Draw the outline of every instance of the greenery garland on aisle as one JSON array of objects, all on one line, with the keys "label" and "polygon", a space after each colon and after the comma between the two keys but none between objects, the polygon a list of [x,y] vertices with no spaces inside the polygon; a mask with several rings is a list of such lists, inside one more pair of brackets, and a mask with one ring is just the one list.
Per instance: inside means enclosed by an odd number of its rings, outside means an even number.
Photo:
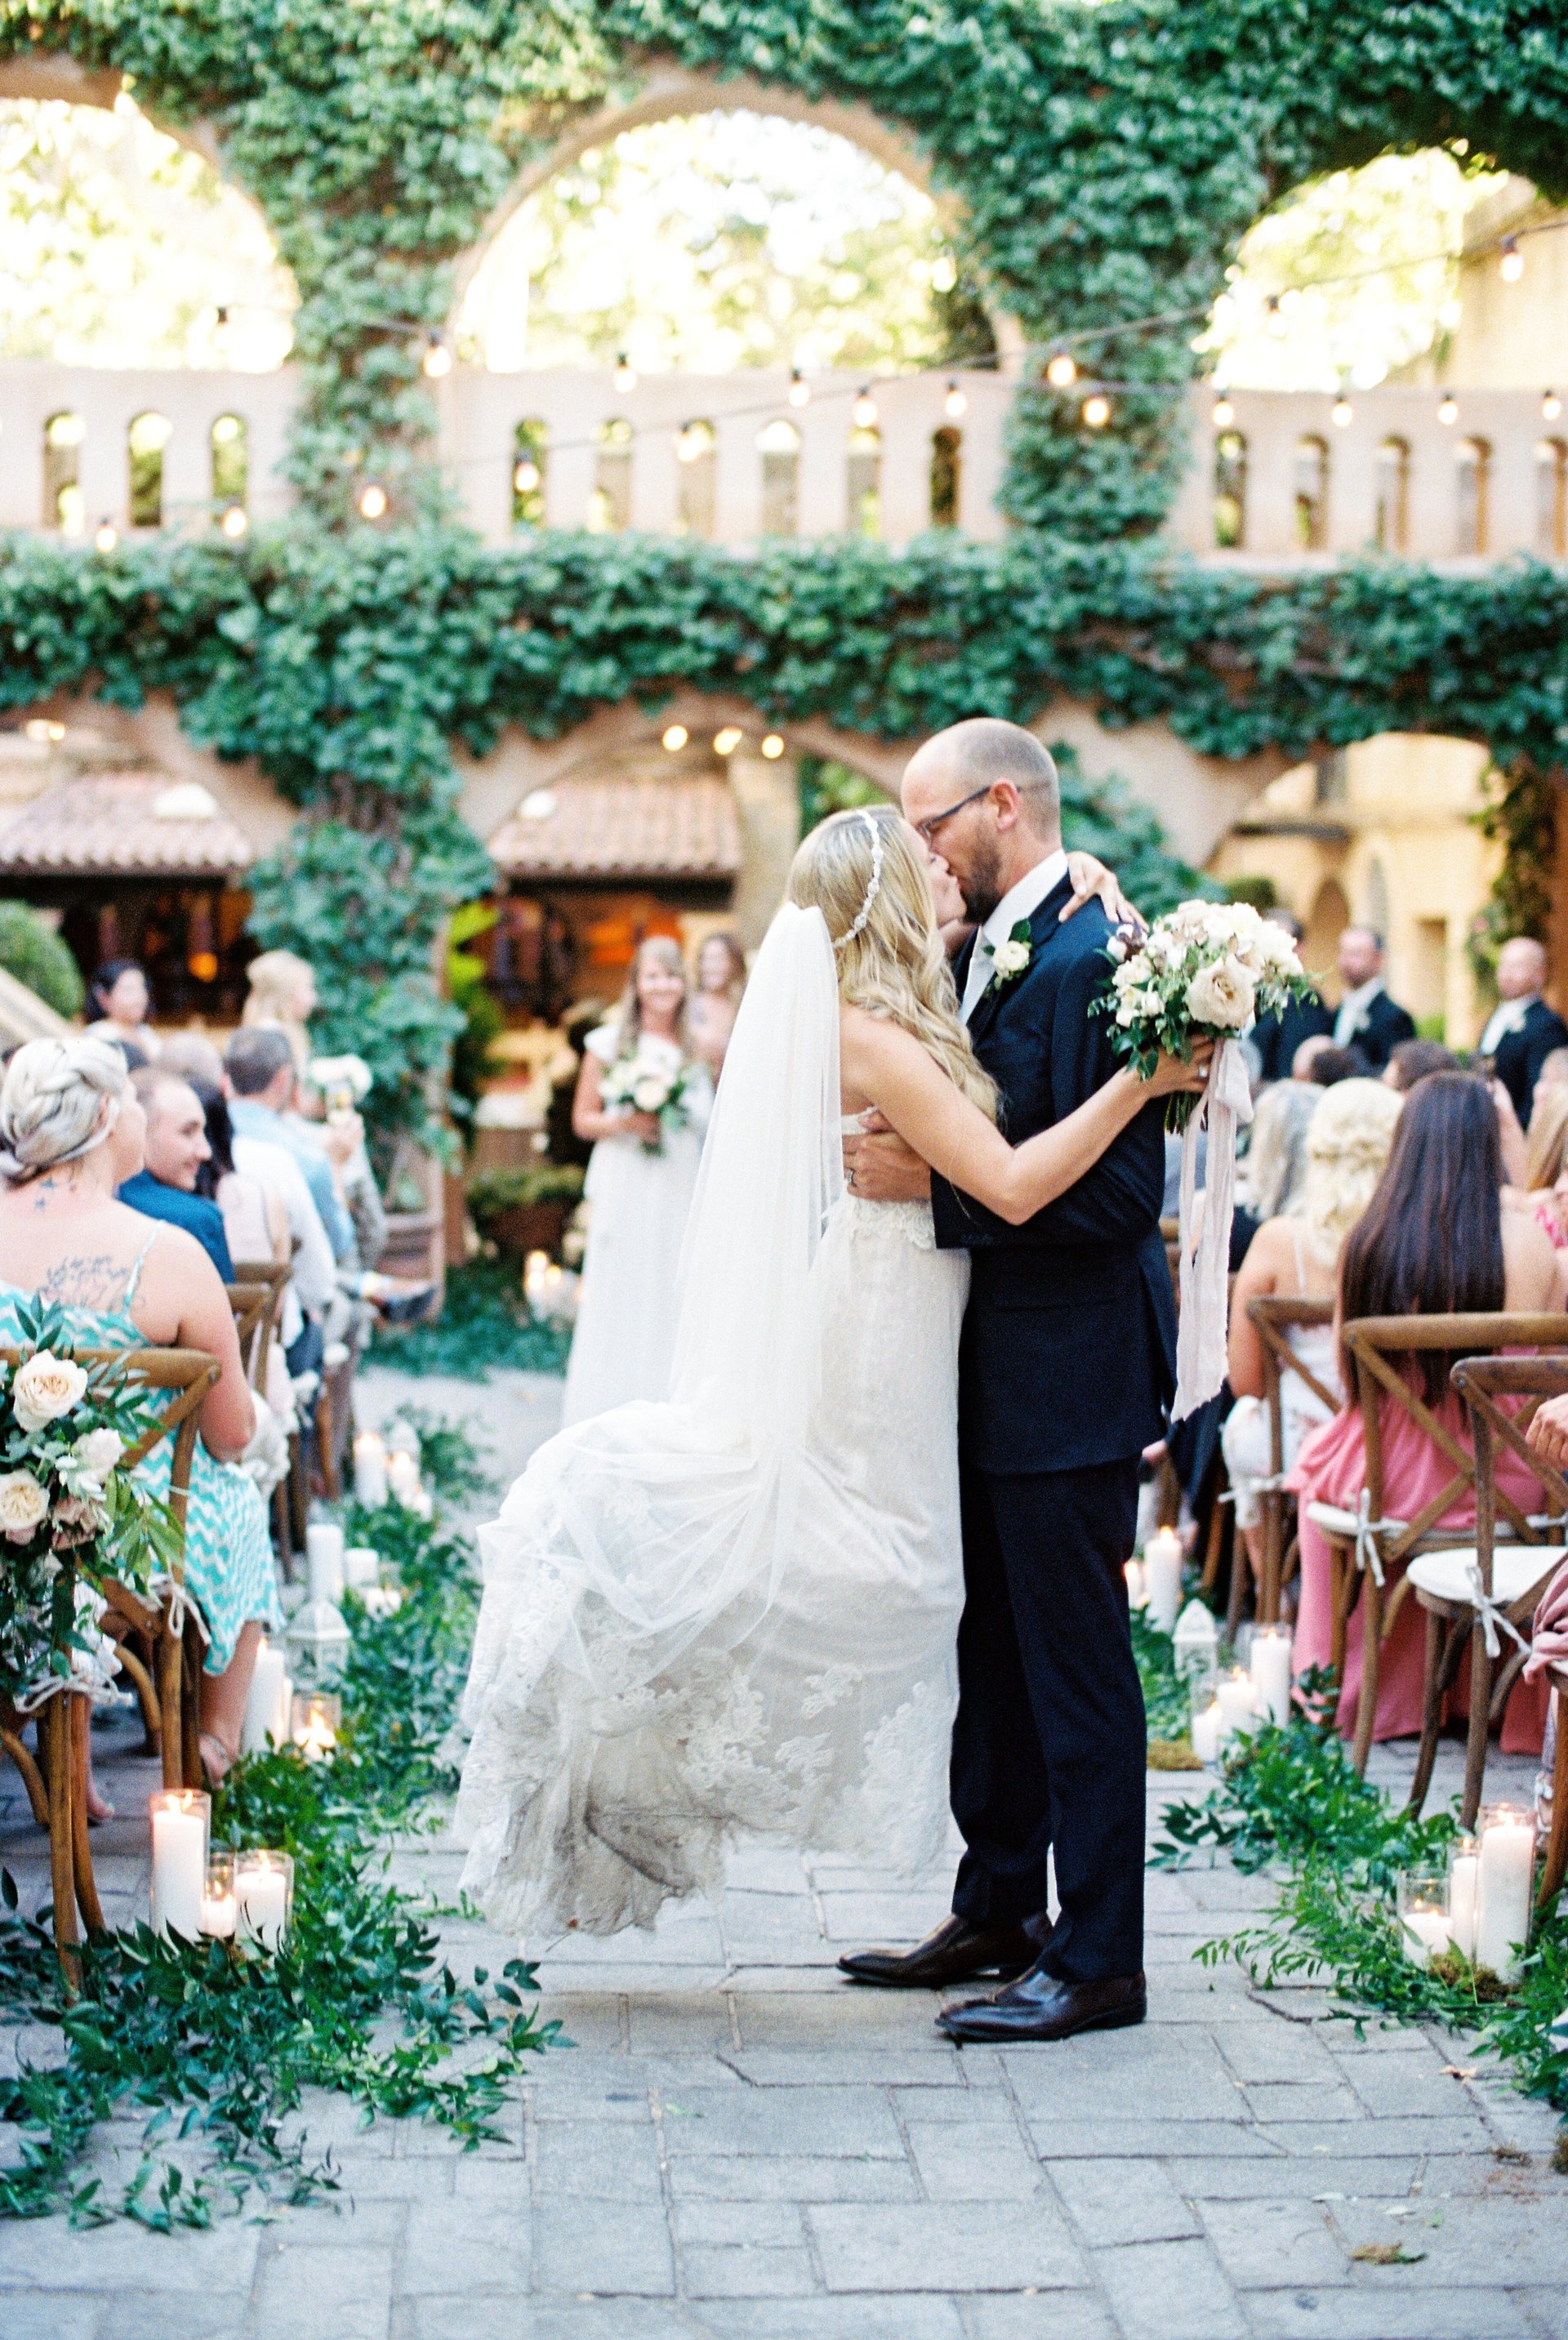
[{"label": "greenery garland on aisle", "polygon": [[[1341,2010],[1360,2018],[1439,2025],[1505,2058],[1525,2093],[1543,2098],[1568,2123],[1568,2028],[1558,2028],[1568,2008],[1568,1919],[1557,1912],[1537,1923],[1518,1983],[1508,1988],[1454,1952],[1420,1968],[1404,1953],[1395,1908],[1395,1881],[1400,1871],[1442,1871],[1459,1826],[1453,1811],[1419,1819],[1356,1773],[1332,1720],[1335,1700],[1325,1676],[1308,1680],[1309,1712],[1297,1711],[1288,1726],[1262,1725],[1224,1759],[1221,1780],[1202,1801],[1169,1804],[1155,1864],[1179,1868],[1204,1850],[1226,1853],[1244,1873],[1266,1873],[1279,1881],[1279,1898],[1262,1923],[1202,1945],[1196,1954],[1206,1965],[1235,1958],[1259,1984],[1319,1979],[1333,1986]],[[1567,2126],[1559,2147],[1559,2163],[1568,2166]]]},{"label": "greenery garland on aisle", "polygon": [[[464,1539],[394,1504],[345,1514],[350,1542],[372,1542],[402,1576],[402,1606],[378,1621],[349,1592],[354,1641],[339,1682],[345,1715],[340,1747],[329,1760],[310,1762],[294,1748],[241,1760],[213,1800],[213,1846],[284,1848],[297,1862],[293,1925],[282,1954],[236,1952],[224,1943],[168,1944],[142,1924],[84,1947],[81,1996],[67,1999],[48,1929],[18,1915],[15,1880],[0,1871],[0,2024],[54,2034],[59,2049],[0,2081],[0,2219],[67,2211],[77,2224],[126,2216],[160,2230],[204,2226],[249,2199],[297,2201],[339,2184],[330,2154],[316,2157],[291,2121],[306,2087],[336,2090],[372,2115],[430,2118],[469,2147],[493,2137],[516,2076],[556,2031],[536,2015],[532,1968],[513,1960],[494,1978],[480,1968],[465,1981],[442,1958],[430,1907],[387,1880],[385,1839],[431,1827],[433,1805],[454,1783],[444,1750],[465,1674],[478,1593]],[[473,1449],[459,1429],[422,1421],[422,1465],[432,1487],[459,1495],[475,1491]],[[110,2180],[96,2163],[107,2123],[140,2120],[142,2150],[128,2178]]]}]

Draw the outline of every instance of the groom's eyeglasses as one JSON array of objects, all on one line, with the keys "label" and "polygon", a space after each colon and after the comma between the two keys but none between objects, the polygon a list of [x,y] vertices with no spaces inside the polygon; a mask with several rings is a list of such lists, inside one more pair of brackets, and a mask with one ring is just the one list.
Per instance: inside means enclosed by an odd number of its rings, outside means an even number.
[{"label": "groom's eyeglasses", "polygon": [[943,811],[914,824],[916,830],[928,845],[933,844],[938,830],[970,805],[989,794],[993,783],[987,783]]}]

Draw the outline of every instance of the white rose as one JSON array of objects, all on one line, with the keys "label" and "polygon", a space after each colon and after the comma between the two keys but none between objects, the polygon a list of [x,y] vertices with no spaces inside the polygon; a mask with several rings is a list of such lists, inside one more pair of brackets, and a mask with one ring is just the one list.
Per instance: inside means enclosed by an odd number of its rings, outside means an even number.
[{"label": "white rose", "polygon": [[26,1433],[35,1433],[77,1406],[87,1387],[87,1372],[69,1359],[57,1357],[47,1350],[39,1350],[17,1370],[12,1392],[18,1425]]},{"label": "white rose", "polygon": [[18,1471],[0,1475],[0,1532],[15,1542],[25,1542],[48,1513],[48,1500],[45,1487],[28,1472]]},{"label": "white rose", "polygon": [[1187,987],[1186,1006],[1194,1021],[1222,1030],[1240,1030],[1253,1018],[1256,989],[1252,977],[1234,956],[1201,967]]},{"label": "white rose", "polygon": [[74,1442],[72,1452],[77,1482],[84,1490],[101,1497],[107,1476],[117,1465],[124,1450],[123,1442],[113,1429],[103,1427],[87,1433]]},{"label": "white rose", "polygon": [[1161,994],[1157,989],[1148,988],[1135,996],[1133,1003],[1137,1013],[1151,1018],[1158,1016],[1162,1012],[1165,1003]]},{"label": "white rose", "polygon": [[655,1075],[644,1075],[634,1083],[631,1093],[633,1104],[639,1110],[649,1113],[658,1113],[666,1103],[668,1092],[664,1082]]},{"label": "white rose", "polygon": [[1258,955],[1268,968],[1285,973],[1300,972],[1300,962],[1295,943],[1288,932],[1271,919],[1263,922],[1257,946]]},{"label": "white rose", "polygon": [[993,963],[998,978],[1009,979],[1020,975],[1028,966],[1031,956],[1031,946],[1025,941],[1007,939],[997,945],[993,954]]}]

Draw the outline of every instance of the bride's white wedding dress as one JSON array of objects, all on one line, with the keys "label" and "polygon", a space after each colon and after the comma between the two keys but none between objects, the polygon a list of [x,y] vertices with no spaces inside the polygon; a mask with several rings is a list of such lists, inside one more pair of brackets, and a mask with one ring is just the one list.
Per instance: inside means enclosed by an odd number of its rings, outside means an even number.
[{"label": "bride's white wedding dress", "polygon": [[626,1405],[564,1432],[538,1453],[481,1539],[485,1586],[464,1712],[471,1735],[457,1814],[471,1848],[462,1882],[495,1923],[537,1938],[572,1927],[600,1934],[651,1923],[665,1899],[719,1888],[728,1844],[751,1834],[912,1869],[938,1855],[944,1839],[961,1578],[956,1440],[957,1356],[968,1260],[934,1248],[928,1205],[870,1205],[842,1191],[837,996],[832,949],[820,914],[786,907],[769,933],[739,1014],[707,1145],[687,1244],[671,1400]]}]

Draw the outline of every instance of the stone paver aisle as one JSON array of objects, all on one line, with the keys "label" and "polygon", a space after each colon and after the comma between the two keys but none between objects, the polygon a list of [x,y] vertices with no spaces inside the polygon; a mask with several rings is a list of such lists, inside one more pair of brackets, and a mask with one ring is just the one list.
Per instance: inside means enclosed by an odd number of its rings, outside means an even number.
[{"label": "stone paver aisle", "polygon": [[[6,2340],[1568,2340],[1568,2184],[1549,2167],[1554,2123],[1434,2034],[1353,2031],[1311,1988],[1256,1994],[1235,1968],[1196,1966],[1196,1944],[1247,1919],[1265,1889],[1224,1868],[1149,1876],[1151,2022],[1048,2048],[954,2050],[938,2038],[932,1997],[857,1991],[833,1973],[842,1947],[919,1934],[944,1909],[950,1870],[910,1883],[830,1860],[757,1851],[735,1861],[723,1907],[671,1912],[652,1936],[555,1943],[541,1956],[543,2004],[576,2044],[539,2060],[502,2144],[467,2157],[418,2123],[358,2129],[335,2102],[310,2107],[312,2138],[334,2144],[343,2202],[167,2243],[120,2226],[74,2236],[58,2221],[0,2228],[0,2332]],[[450,1905],[461,1857],[440,1840],[399,1852],[401,1872]],[[452,1921],[443,1930],[452,1960],[500,1965],[511,1944]],[[0,1811],[0,1858],[36,1874],[36,1853],[14,1800]],[[548,1426],[548,1403],[491,1391],[483,1407]],[[1411,2265],[1358,2263],[1358,2247],[1403,2245]],[[1162,1800],[1202,1782],[1151,1777],[1151,1829]],[[144,1785],[127,1766],[117,1780],[127,1807]],[[141,1884],[127,1866],[114,1879],[128,1898]]]}]

